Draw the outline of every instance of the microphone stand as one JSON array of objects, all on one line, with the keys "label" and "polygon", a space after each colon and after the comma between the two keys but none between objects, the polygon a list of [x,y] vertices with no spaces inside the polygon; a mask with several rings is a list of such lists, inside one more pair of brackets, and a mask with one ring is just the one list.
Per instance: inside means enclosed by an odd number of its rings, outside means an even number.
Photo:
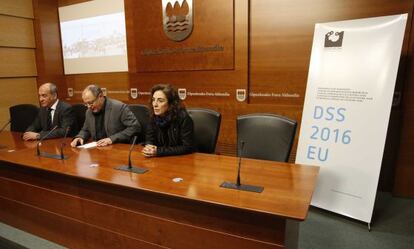
[{"label": "microphone stand", "polygon": [[65,141],[66,138],[70,129],[69,125],[66,129],[65,134],[60,147],[60,159],[63,160],[67,159],[69,157],[65,156],[64,157],[63,149],[66,144]]},{"label": "microphone stand", "polygon": [[132,150],[136,142],[137,138],[137,136],[134,136],[133,142],[129,150],[128,159],[128,165],[124,165],[118,166],[113,169],[115,169],[123,171],[126,171],[138,174],[142,174],[147,172],[148,170],[148,169],[132,166],[131,156]]},{"label": "microphone stand", "polygon": [[264,187],[251,185],[241,184],[240,172],[241,168],[241,162],[244,146],[244,141],[241,141],[241,150],[238,163],[238,171],[237,176],[236,183],[228,182],[224,181],[220,186],[220,187],[229,189],[233,189],[238,190],[251,192],[260,193],[264,190]]},{"label": "microphone stand", "polygon": [[[0,129],[0,133],[3,132],[3,131],[7,126],[8,125],[11,123],[11,120],[7,120],[9,121]],[[3,145],[0,144],[0,149],[7,148],[7,146]]]},{"label": "microphone stand", "polygon": [[37,152],[37,156],[42,157],[51,158],[53,159],[64,160],[68,158],[63,156],[63,159],[61,154],[55,154],[51,153],[43,152],[40,151],[40,145],[44,139],[45,140],[48,136],[49,137],[52,132],[56,129],[57,129],[58,126],[56,125],[55,127],[48,132],[45,136],[41,138],[37,144],[37,149],[36,147]]}]

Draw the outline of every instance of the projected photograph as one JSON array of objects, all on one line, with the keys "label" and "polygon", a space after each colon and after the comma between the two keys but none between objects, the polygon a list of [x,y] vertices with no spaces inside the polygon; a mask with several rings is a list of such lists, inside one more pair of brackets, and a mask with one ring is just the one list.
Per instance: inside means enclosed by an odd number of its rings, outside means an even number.
[{"label": "projected photograph", "polygon": [[62,41],[64,59],[95,57],[105,56],[124,55],[126,54],[126,45],[125,22],[124,13],[117,13],[64,22],[61,23]]}]

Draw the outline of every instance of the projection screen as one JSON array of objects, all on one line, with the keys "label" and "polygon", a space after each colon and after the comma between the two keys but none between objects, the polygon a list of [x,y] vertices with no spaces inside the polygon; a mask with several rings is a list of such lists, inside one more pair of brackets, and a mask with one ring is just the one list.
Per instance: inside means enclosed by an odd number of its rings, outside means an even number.
[{"label": "projection screen", "polygon": [[105,72],[117,72],[128,71],[126,35],[124,7],[124,0],[95,0],[88,2],[61,7],[59,9],[61,36],[64,65],[64,70],[65,74],[75,74]]}]

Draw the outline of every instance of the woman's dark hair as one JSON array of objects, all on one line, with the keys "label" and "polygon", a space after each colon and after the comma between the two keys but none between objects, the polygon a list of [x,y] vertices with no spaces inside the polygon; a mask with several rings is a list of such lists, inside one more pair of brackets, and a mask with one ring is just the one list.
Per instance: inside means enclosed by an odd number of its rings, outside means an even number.
[{"label": "woman's dark hair", "polygon": [[157,84],[152,87],[151,92],[149,103],[149,105],[151,120],[154,120],[154,116],[155,117],[153,108],[152,103],[152,99],[155,92],[161,90],[165,95],[167,99],[168,103],[168,110],[166,111],[165,118],[170,121],[175,120],[175,119],[181,110],[185,109],[184,105],[182,103],[180,98],[179,98],[177,90],[175,88],[168,84]]}]

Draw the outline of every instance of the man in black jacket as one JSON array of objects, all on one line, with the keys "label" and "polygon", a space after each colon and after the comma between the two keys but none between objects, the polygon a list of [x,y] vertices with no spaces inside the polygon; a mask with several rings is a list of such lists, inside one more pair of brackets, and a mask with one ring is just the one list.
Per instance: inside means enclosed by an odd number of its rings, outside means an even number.
[{"label": "man in black jacket", "polygon": [[45,83],[39,87],[38,93],[39,97],[40,109],[38,115],[32,124],[28,127],[26,131],[23,135],[23,140],[37,140],[42,138],[48,134],[50,130],[57,126],[57,128],[46,138],[55,138],[64,136],[68,127],[70,130],[74,130],[76,128],[75,117],[70,104],[64,102],[58,99],[57,92],[57,87],[52,83]]}]

